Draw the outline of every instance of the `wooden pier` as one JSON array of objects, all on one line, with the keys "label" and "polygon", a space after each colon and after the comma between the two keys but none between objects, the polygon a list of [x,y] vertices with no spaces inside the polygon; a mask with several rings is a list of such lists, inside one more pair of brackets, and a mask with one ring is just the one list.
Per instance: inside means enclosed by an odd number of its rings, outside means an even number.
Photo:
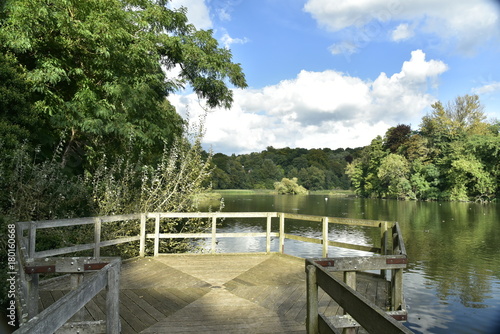
[{"label": "wooden pier", "polygon": [[[306,277],[303,259],[279,254],[228,254],[208,255],[173,255],[150,258],[133,259],[122,264],[120,291],[120,313],[122,333],[272,333],[306,333]],[[357,291],[367,295],[372,301],[385,309],[387,305],[387,282],[379,278],[358,275]],[[45,309],[70,290],[71,283],[69,277],[61,279],[50,280],[40,285],[39,309]],[[105,320],[105,295],[101,293],[85,306],[84,321]],[[319,295],[319,307],[321,312],[327,315],[342,315],[341,308],[321,291]]]},{"label": "wooden pier", "polygon": [[[406,315],[402,293],[402,270],[406,265],[406,253],[398,225],[386,222],[339,220],[333,218],[274,213],[228,213],[244,217],[262,217],[268,221],[266,233],[248,233],[252,237],[279,237],[282,251],[285,239],[339,246],[337,241],[328,239],[328,224],[338,223],[376,227],[381,229],[380,245],[361,246],[352,244],[350,248],[377,251],[379,256],[343,259],[339,258],[303,259],[281,253],[268,252],[240,254],[219,254],[214,249],[217,238],[231,235],[216,233],[216,220],[220,214],[205,214],[213,223],[211,233],[183,235],[183,237],[212,238],[212,252],[208,254],[162,254],[158,252],[159,239],[179,236],[160,233],[160,214],[90,218],[44,222],[18,223],[19,254],[30,254],[20,259],[21,270],[19,298],[25,317],[19,333],[93,333],[287,333],[337,333],[344,328],[345,333],[355,332],[366,333],[362,327],[363,319],[354,319],[345,315],[348,307],[355,304],[367,308],[368,328],[374,321],[373,333],[385,333],[386,328],[397,334],[411,332],[393,319],[404,320]],[[94,244],[78,245],[63,249],[36,252],[36,229],[58,226],[74,226],[79,224],[94,224],[96,233]],[[116,263],[117,259],[99,257],[101,247],[122,242],[140,241],[141,255],[147,255],[146,238],[154,239],[154,249],[149,251],[153,256],[144,256]],[[140,236],[111,240],[100,240],[100,230],[102,222],[137,219],[141,226]],[[323,240],[284,234],[285,218],[317,221],[323,225]],[[76,257],[66,258],[55,256],[88,249],[94,249],[94,257]],[[39,280],[39,274],[60,272],[69,274],[46,280]],[[271,220],[274,216],[280,220],[280,231],[271,232]],[[338,285],[337,293],[343,297],[336,301],[328,280]],[[147,219],[155,219],[155,232],[145,229]],[[391,280],[386,280],[386,270],[392,270]],[[380,269],[380,274],[368,273],[374,270]],[[230,236],[246,237],[243,233]],[[177,214],[163,214],[170,217]]]}]

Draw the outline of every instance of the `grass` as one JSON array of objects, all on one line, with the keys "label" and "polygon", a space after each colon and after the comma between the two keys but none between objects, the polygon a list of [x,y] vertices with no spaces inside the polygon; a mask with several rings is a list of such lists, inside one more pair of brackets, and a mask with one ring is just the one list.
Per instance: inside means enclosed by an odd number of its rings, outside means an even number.
[{"label": "grass", "polygon": [[217,189],[216,192],[222,195],[261,195],[272,194],[276,194],[276,190],[264,189]]},{"label": "grass", "polygon": [[[218,189],[214,191],[222,196],[225,195],[272,195],[276,194],[276,190],[266,189]],[[323,195],[331,197],[346,197],[355,196],[354,191],[350,190],[318,190],[314,191],[310,191],[309,194],[312,195]]]}]

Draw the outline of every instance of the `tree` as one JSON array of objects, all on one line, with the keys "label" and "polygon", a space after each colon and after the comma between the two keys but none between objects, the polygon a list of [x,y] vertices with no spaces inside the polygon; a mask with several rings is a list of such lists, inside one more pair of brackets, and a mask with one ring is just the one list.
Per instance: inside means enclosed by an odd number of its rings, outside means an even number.
[{"label": "tree", "polygon": [[311,190],[317,190],[324,189],[325,183],[325,175],[324,171],[319,168],[315,166],[310,167],[301,169],[298,174],[300,182],[306,189]]},{"label": "tree", "polygon": [[387,196],[400,199],[406,199],[415,197],[411,190],[410,183],[408,179],[410,169],[407,159],[400,155],[391,153],[382,159],[377,175],[380,180],[381,186]]},{"label": "tree", "polygon": [[[78,1],[55,0],[47,2],[28,0],[6,0],[2,9],[0,36],[1,53],[12,55],[17,65],[26,72],[26,81],[33,96],[31,102],[36,113],[48,126],[43,130],[51,135],[41,149],[49,156],[62,138],[64,144],[62,163],[66,164],[72,154],[88,159],[101,153],[117,154],[132,143],[137,154],[141,151],[157,152],[160,157],[165,142],[170,143],[181,134],[183,121],[165,98],[175,90],[189,84],[200,97],[206,100],[208,107],[222,106],[228,108],[232,102],[232,92],[226,83],[245,88],[246,84],[240,65],[231,62],[231,52],[225,48],[220,48],[211,31],[196,30],[194,26],[188,24],[184,9],[174,10],[167,7],[168,0],[118,0],[102,1],[98,0]],[[180,71],[178,77],[170,77],[163,71],[178,67]]]},{"label": "tree", "polygon": [[284,178],[279,182],[275,182],[274,185],[275,190],[280,194],[290,194],[294,195],[299,194],[307,194],[307,190],[305,188],[301,186],[297,183],[298,179],[297,178],[287,179],[289,178]]},{"label": "tree", "polygon": [[488,123],[484,122],[486,117],[483,111],[483,106],[480,104],[478,95],[464,95],[466,96],[456,98],[454,102],[450,102],[446,107],[439,101],[432,105],[433,111],[431,114],[423,117],[420,127],[420,133],[425,137],[429,139],[429,145],[433,148],[431,154],[436,157],[446,159],[450,152],[450,143],[456,141],[463,140],[467,135],[484,134],[490,126]]},{"label": "tree", "polygon": [[399,123],[396,127],[392,127],[387,130],[385,135],[383,144],[385,149],[390,151],[392,153],[397,153],[399,148],[406,143],[409,139],[412,131],[410,125],[400,124]]}]

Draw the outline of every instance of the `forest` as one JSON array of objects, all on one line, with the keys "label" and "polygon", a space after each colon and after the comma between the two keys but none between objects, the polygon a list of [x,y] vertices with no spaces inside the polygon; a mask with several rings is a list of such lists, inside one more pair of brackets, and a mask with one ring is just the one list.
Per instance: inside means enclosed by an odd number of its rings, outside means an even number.
[{"label": "forest", "polygon": [[340,148],[333,150],[328,148],[318,149],[290,148],[279,148],[267,147],[267,149],[259,153],[254,153],[228,156],[220,153],[214,154],[212,161],[214,165],[211,181],[213,189],[275,189],[274,184],[284,178],[297,178],[298,184],[309,190],[350,189],[350,181],[345,172],[348,163],[353,161],[359,154],[361,149]]},{"label": "forest", "polygon": [[269,147],[263,152],[228,156],[217,152],[213,157],[212,185],[213,189],[275,189],[275,183],[285,178],[289,180],[296,178],[297,184],[309,190],[353,189],[359,197],[388,198],[411,200],[443,200],[488,202],[500,197],[500,122],[496,120],[487,121],[478,95],[463,95],[447,103],[437,102],[432,104],[430,113],[423,117],[419,129],[412,129],[410,125],[402,124],[389,128],[383,137],[378,135],[367,147],[341,149],[329,149],[277,148]]},{"label": "forest", "polygon": [[410,125],[400,124],[387,130],[383,138],[379,136],[372,140],[371,144],[363,148],[360,156],[347,166],[346,172],[350,178],[354,189],[359,196],[368,197],[406,199],[466,201],[488,202],[500,197],[500,121],[496,120],[487,121],[481,104],[477,95],[460,96],[444,105],[440,102],[432,103],[432,111],[423,117],[419,128],[413,131]]}]

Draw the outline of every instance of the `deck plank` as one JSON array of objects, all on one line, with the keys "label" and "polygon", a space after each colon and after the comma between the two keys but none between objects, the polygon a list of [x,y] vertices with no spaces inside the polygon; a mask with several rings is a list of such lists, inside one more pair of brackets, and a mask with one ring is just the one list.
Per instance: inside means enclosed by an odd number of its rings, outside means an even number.
[{"label": "deck plank", "polygon": [[[266,255],[189,255],[185,254],[136,259],[123,262],[120,284],[120,314],[122,326],[122,333],[198,333],[305,333],[306,303],[306,284],[304,266],[304,260],[290,256],[276,254]],[[40,303],[44,309],[67,292],[69,279],[62,277],[41,285]],[[359,274],[358,291],[362,290],[371,299],[377,299],[377,304],[385,305],[386,282],[373,282]],[[102,291],[85,307],[88,320],[105,320],[106,304],[106,292]],[[329,315],[339,314],[341,308],[320,289],[319,294],[319,309]]]}]

